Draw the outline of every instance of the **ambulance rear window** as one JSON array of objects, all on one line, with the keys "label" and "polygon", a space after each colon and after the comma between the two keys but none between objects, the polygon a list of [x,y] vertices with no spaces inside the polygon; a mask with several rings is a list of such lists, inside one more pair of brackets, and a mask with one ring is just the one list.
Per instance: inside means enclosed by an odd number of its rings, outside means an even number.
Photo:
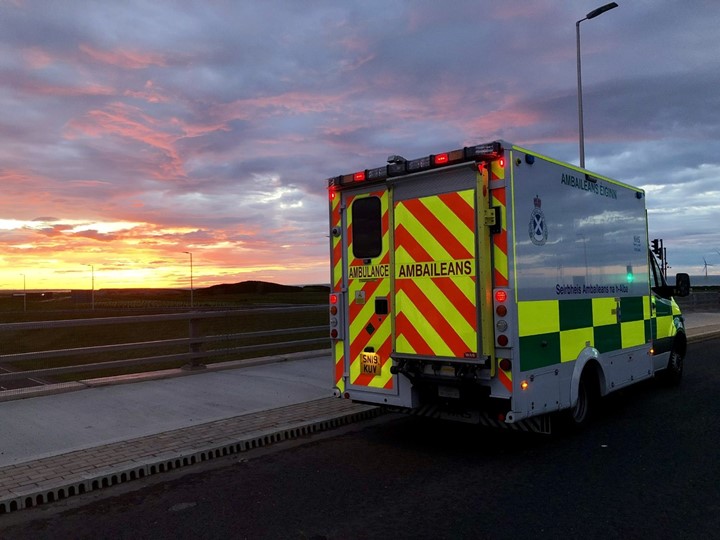
[{"label": "ambulance rear window", "polygon": [[352,248],[353,254],[356,258],[367,259],[378,257],[381,253],[382,249],[382,226],[381,203],[379,197],[368,197],[355,200],[352,205]]}]

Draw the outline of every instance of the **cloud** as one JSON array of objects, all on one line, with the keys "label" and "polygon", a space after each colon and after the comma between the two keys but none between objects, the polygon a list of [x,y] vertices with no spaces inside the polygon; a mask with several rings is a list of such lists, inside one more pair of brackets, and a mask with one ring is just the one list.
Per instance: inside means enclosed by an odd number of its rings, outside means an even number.
[{"label": "cloud", "polygon": [[102,50],[85,43],[80,43],[79,48],[81,53],[88,56],[91,60],[105,64],[109,64],[116,67],[127,69],[145,69],[152,66],[166,66],[166,60],[163,55],[146,52],[148,51],[119,49],[115,50]]},{"label": "cloud", "polygon": [[[409,158],[502,138],[577,164],[578,158],[575,22],[596,6],[590,2],[479,3],[459,0],[449,7],[435,2],[317,1],[305,5],[289,1],[184,3],[139,1],[90,3],[71,0],[58,4],[30,0],[8,4],[0,21],[0,105],[0,179],[5,187],[0,203],[0,245],[8,269],[35,265],[58,270],[94,263],[100,280],[104,261],[122,287],[122,270],[143,265],[143,280],[160,283],[185,279],[186,250],[197,254],[199,283],[268,277],[285,282],[328,281],[326,178],[384,164],[388,154],[399,153]],[[720,201],[714,182],[718,172],[720,56],[715,55],[720,7],[711,1],[699,2],[691,9],[666,0],[633,2],[581,25],[586,164],[598,172],[647,189],[652,234],[662,235],[679,268],[691,268],[720,241],[712,223]]]}]

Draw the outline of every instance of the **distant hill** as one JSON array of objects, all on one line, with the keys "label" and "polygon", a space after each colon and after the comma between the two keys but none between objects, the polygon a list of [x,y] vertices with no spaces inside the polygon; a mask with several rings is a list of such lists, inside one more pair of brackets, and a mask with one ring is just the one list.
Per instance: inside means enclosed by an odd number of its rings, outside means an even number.
[{"label": "distant hill", "polygon": [[296,293],[304,291],[317,291],[330,290],[325,286],[292,286],[260,281],[247,281],[233,284],[221,284],[195,290],[210,295],[239,294],[261,294],[284,293]]}]

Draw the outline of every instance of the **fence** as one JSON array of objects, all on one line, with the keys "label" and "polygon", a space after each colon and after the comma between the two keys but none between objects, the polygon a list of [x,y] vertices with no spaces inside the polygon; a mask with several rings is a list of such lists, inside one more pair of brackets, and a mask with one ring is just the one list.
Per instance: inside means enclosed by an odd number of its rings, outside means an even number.
[{"label": "fence", "polygon": [[676,300],[681,309],[685,311],[708,311],[715,312],[720,309],[720,292],[716,291],[693,291],[689,296],[681,298],[676,298]]},{"label": "fence", "polygon": [[60,383],[77,380],[76,374],[81,373],[97,377],[154,370],[163,367],[201,368],[207,363],[241,359],[268,350],[279,353],[311,349],[328,342],[327,309],[325,305],[304,305],[290,307],[241,309],[220,311],[180,313],[0,324],[0,394],[32,386]]}]

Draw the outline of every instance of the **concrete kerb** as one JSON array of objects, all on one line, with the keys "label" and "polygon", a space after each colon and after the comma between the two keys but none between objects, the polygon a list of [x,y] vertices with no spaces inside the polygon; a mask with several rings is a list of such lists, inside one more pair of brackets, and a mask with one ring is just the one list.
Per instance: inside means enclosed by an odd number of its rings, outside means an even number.
[{"label": "concrete kerb", "polygon": [[[115,464],[77,472],[67,471],[59,476],[56,471],[48,471],[48,478],[29,480],[12,489],[0,493],[0,515],[57,501],[70,497],[214,459],[231,455],[328,430],[380,415],[384,411],[377,407],[357,404],[333,398],[326,398],[314,402],[324,409],[323,404],[337,403],[340,410],[318,416],[308,420],[291,421],[284,424],[232,436],[222,436],[205,444],[189,443],[185,448],[165,451],[155,455],[139,455],[133,458],[127,458]],[[238,421],[242,422],[242,417],[237,417]]]},{"label": "concrete kerb", "polygon": [[688,334],[687,338],[689,343],[696,342],[700,342],[718,338],[720,338],[720,327],[717,325],[709,325],[700,327],[688,329]]}]

